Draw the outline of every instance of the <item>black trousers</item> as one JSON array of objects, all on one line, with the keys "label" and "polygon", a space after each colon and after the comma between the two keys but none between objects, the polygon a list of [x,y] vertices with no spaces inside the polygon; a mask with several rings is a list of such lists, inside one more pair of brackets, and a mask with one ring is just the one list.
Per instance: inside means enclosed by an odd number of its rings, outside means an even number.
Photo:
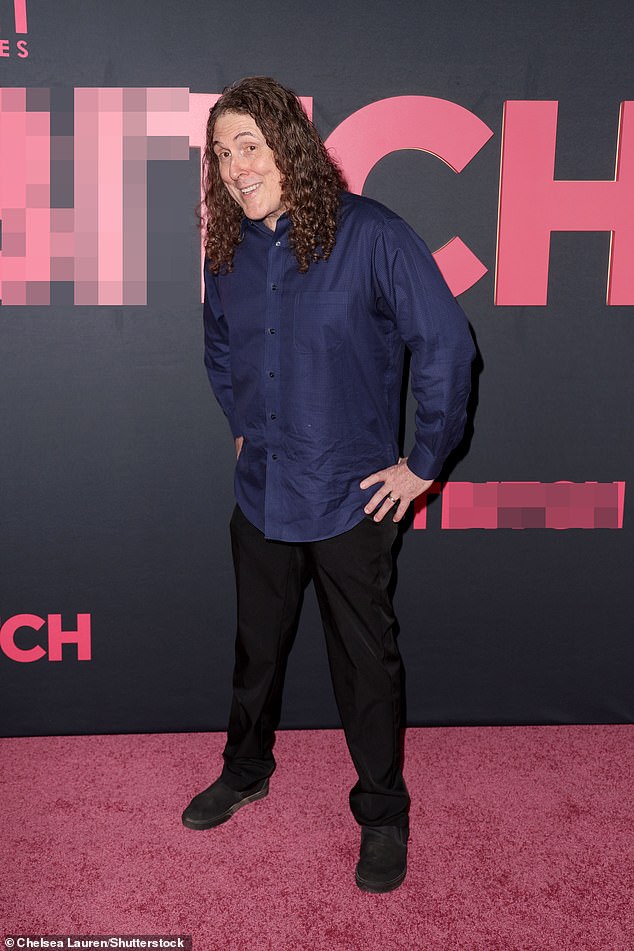
[{"label": "black trousers", "polygon": [[377,524],[368,516],[346,533],[321,541],[296,544],[267,540],[236,507],[231,520],[231,536],[237,591],[238,613],[233,693],[222,777],[232,788],[243,789],[274,771],[273,743],[280,716],[283,685],[287,659],[293,640],[304,589],[312,577],[322,618],[333,686],[349,750],[359,778],[350,793],[350,808],[359,825],[407,825],[408,795],[402,775],[400,737],[402,663],[394,635],[395,619],[388,591],[392,570],[392,548],[398,529],[389,516]]}]

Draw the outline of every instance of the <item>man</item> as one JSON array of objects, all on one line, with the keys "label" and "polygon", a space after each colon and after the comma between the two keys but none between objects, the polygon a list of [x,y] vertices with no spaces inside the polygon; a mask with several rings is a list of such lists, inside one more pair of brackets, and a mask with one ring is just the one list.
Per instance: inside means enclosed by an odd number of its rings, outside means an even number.
[{"label": "man", "polygon": [[[466,319],[447,288],[424,243],[398,216],[376,202],[346,192],[343,177],[293,93],[272,80],[255,76],[227,88],[209,115],[204,167],[206,252],[204,317],[207,367],[213,390],[230,423],[236,446],[235,508],[230,527],[239,607],[232,703],[221,777],[191,802],[182,816],[187,828],[209,829],[229,819],[237,809],[266,795],[275,765],[272,749],[279,719],[284,673],[303,589],[312,577],[320,607],[336,699],[358,780],[350,794],[351,811],[361,827],[361,847],[355,882],[366,892],[386,892],[399,886],[406,874],[409,799],[400,766],[401,661],[394,634],[395,620],[388,592],[397,526],[414,498],[428,489],[463,432],[473,350]],[[399,458],[398,439],[404,348],[411,350],[411,381],[417,404],[415,445],[407,458]]]}]

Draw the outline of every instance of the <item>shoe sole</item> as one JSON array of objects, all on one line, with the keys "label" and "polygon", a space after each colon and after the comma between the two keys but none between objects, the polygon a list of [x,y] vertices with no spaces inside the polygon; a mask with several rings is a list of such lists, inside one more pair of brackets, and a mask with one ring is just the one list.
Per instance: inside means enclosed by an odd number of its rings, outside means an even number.
[{"label": "shoe sole", "polygon": [[364,892],[374,894],[380,894],[389,892],[399,887],[406,877],[406,870],[395,879],[389,882],[378,884],[374,882],[368,881],[362,878],[355,872],[355,878],[357,886]]},{"label": "shoe sole", "polygon": [[198,820],[192,819],[182,816],[182,824],[186,827],[193,830],[205,830],[216,827],[228,821],[239,809],[248,804],[266,797],[269,791],[268,782],[262,789],[239,801],[232,806],[224,813],[211,819],[204,819]]}]

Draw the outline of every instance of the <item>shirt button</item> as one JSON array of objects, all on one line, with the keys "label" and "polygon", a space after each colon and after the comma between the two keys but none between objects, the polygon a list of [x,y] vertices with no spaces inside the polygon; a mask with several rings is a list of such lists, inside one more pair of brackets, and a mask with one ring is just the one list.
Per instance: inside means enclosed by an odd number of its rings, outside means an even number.
[{"label": "shirt button", "polygon": [[273,420],[275,420],[277,417],[275,413],[271,413],[270,415],[270,419]]},{"label": "shirt button", "polygon": [[276,248],[281,246],[281,241],[277,240],[275,243]]},{"label": "shirt button", "polygon": [[275,376],[275,375],[274,371],[269,371],[268,375],[270,378],[274,378]]},{"label": "shirt button", "polygon": [[278,459],[278,455],[275,453],[273,453],[271,458],[274,460],[276,460]]},{"label": "shirt button", "polygon": [[278,290],[277,289],[277,284],[273,283],[271,285],[271,289],[274,291]]},{"label": "shirt button", "polygon": [[275,328],[271,327],[267,329],[269,334],[274,335],[276,332]]}]

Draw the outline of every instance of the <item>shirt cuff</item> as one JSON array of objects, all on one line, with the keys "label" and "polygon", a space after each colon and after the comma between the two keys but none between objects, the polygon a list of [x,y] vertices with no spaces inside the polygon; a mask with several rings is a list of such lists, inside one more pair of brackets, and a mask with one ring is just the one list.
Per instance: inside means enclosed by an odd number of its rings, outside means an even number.
[{"label": "shirt cuff", "polygon": [[415,445],[407,459],[407,466],[415,475],[424,480],[435,480],[438,476],[442,468],[442,461],[433,456],[428,450],[417,445]]}]

